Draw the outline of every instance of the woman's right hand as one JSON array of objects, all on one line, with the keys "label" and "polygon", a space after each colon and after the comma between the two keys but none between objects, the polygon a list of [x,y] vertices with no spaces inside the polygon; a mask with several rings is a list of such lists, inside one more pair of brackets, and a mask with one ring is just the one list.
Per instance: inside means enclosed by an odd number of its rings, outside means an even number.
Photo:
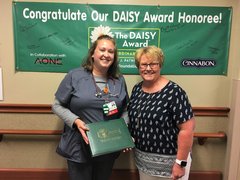
[{"label": "woman's right hand", "polygon": [[82,136],[86,144],[89,144],[89,142],[88,138],[86,134],[86,131],[90,130],[85,126],[85,122],[84,122],[81,120],[80,119],[76,119],[75,122],[74,122]]}]

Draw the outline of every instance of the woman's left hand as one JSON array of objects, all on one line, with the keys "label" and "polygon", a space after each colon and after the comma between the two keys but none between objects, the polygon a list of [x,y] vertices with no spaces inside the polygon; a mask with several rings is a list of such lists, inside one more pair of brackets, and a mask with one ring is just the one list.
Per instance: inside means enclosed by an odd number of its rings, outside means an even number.
[{"label": "woman's left hand", "polygon": [[78,119],[76,119],[74,123],[75,123],[84,140],[86,144],[89,144],[89,140],[86,134],[86,131],[90,130],[85,126],[85,124],[82,120]]},{"label": "woman's left hand", "polygon": [[176,180],[184,176],[185,174],[185,168],[182,167],[175,163],[174,164],[172,170],[172,179],[175,180]]}]

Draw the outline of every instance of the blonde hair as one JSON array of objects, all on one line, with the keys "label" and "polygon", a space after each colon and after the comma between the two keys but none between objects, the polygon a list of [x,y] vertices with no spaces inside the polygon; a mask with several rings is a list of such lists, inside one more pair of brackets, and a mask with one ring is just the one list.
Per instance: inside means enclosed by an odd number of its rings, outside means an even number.
[{"label": "blonde hair", "polygon": [[155,61],[155,60],[159,62],[160,69],[163,65],[164,59],[164,55],[162,49],[159,48],[155,46],[146,46],[148,47],[143,47],[136,50],[135,57],[135,63],[138,69],[139,67],[140,61],[142,56],[145,55],[150,59],[154,61]]}]

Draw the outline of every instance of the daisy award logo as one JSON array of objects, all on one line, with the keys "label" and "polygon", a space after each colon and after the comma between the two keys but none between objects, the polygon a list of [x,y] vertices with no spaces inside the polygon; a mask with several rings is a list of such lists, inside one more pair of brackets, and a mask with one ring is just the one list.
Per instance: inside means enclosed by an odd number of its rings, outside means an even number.
[{"label": "daisy award logo", "polygon": [[115,38],[117,45],[118,49],[118,53],[119,65],[122,73],[126,73],[131,72],[130,74],[133,72],[138,73],[137,67],[135,66],[135,62],[134,57],[136,50],[142,47],[146,47],[152,45],[156,45],[154,46],[160,47],[160,28],[124,28],[112,27],[100,25],[101,26],[95,27],[90,27],[88,28],[89,40],[89,47],[91,46],[90,42],[92,43],[97,40],[98,37],[102,35],[108,35],[114,38]]}]

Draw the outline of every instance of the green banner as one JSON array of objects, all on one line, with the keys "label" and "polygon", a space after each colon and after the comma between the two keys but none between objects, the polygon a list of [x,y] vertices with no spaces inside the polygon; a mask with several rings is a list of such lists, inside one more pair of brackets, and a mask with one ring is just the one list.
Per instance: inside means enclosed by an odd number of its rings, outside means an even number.
[{"label": "green banner", "polygon": [[139,74],[134,62],[134,53],[138,48],[150,45],[155,45],[163,49],[165,56],[165,62],[162,70],[162,74],[222,75],[227,75],[228,58],[232,10],[232,7],[208,7],[186,6],[146,6],[136,5],[82,4],[58,3],[22,2],[13,2],[14,42],[15,40],[15,67],[17,71],[52,72],[67,72],[71,69],[79,67],[91,44],[91,34],[95,27],[109,27],[117,42],[120,67],[122,74]]}]

